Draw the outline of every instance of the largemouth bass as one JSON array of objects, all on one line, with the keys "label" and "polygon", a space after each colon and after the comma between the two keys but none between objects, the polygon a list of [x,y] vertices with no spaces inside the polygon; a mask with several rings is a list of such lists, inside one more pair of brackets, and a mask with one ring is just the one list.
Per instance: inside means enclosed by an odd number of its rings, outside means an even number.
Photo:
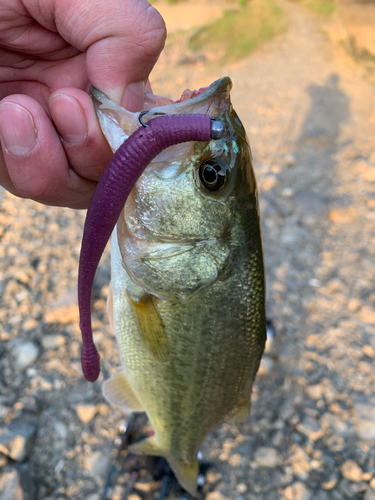
[{"label": "largemouth bass", "polygon": [[[264,348],[266,335],[264,270],[257,193],[248,140],[244,129],[230,102],[231,80],[223,77],[206,89],[184,93],[180,101],[176,102],[149,94],[145,96],[146,120],[161,114],[201,113],[215,117],[224,123],[227,133],[221,140],[202,143],[186,143],[168,148],[151,162],[139,179],[126,202],[111,241],[111,268],[112,278],[108,303],[109,316],[119,344],[122,363],[121,371],[103,384],[103,393],[108,400],[128,412],[146,411],[154,431],[153,435],[131,447],[131,451],[163,456],[167,459],[182,486],[194,496],[196,489],[198,470],[197,453],[203,441],[212,428],[228,420],[245,420],[249,412],[252,387]],[[130,113],[94,89],[93,96],[102,130],[113,151],[139,126],[138,113]]]}]

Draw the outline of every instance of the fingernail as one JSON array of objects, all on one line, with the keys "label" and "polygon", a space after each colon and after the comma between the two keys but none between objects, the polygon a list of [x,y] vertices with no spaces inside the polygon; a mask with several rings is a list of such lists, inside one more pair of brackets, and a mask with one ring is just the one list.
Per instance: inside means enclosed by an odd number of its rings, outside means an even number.
[{"label": "fingernail", "polygon": [[6,150],[11,154],[18,156],[25,156],[31,152],[37,141],[37,133],[33,118],[29,111],[18,103],[6,102],[0,105],[0,136]]},{"label": "fingernail", "polygon": [[49,101],[49,108],[55,125],[61,137],[66,143],[73,144],[79,144],[86,138],[88,131],[88,127],[86,118],[82,108],[78,102],[72,97],[66,94],[54,94]]},{"label": "fingernail", "polygon": [[143,110],[145,85],[144,82],[136,82],[128,85],[125,90],[122,100],[122,106],[126,109],[132,112],[141,111]]}]

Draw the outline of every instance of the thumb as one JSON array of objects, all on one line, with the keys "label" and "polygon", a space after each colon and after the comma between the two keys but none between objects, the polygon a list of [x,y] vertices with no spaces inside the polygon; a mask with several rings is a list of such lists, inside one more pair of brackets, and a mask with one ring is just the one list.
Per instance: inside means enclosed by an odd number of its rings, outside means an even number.
[{"label": "thumb", "polygon": [[56,27],[60,34],[72,45],[82,51],[86,51],[86,66],[88,78],[93,85],[102,91],[109,97],[131,111],[140,111],[143,107],[144,87],[150,73],[155,64],[164,45],[166,36],[166,30],[164,21],[158,11],[149,4],[147,0],[81,0],[68,0],[63,2],[55,1],[56,17]]}]

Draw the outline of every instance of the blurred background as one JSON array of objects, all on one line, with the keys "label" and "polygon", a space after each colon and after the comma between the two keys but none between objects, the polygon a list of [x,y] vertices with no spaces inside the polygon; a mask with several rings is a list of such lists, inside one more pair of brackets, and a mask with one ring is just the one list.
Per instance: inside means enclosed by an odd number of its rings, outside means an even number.
[{"label": "blurred background", "polygon": [[[375,231],[375,1],[283,0],[187,0],[173,1],[155,0],[153,4],[165,18],[169,36],[151,81],[155,93],[178,99],[185,88],[198,89],[227,74],[233,79],[232,103],[244,124],[250,140],[259,190],[267,279],[267,301],[270,335],[254,390],[251,417],[241,428],[226,424],[212,432],[202,448],[203,458],[211,463],[202,497],[211,500],[375,500]],[[86,383],[80,369],[80,336],[76,298],[76,281],[84,212],[43,206],[0,192],[0,500],[99,500],[110,467],[113,442],[124,417],[121,411],[107,404],[101,396],[101,382],[120,366],[117,348],[106,317],[106,299],[110,277],[108,250],[103,258],[94,284],[94,337],[101,354],[102,372],[98,383]],[[145,473],[141,474],[127,499],[134,500],[158,498],[160,483]],[[121,476],[111,498],[122,500],[129,473]]]}]

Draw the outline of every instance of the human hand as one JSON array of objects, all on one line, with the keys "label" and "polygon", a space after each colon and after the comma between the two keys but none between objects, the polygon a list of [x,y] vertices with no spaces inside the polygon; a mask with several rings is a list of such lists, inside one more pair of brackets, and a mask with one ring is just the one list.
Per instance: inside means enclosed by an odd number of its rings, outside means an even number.
[{"label": "human hand", "polygon": [[0,184],[15,195],[48,204],[76,208],[86,208],[99,178],[112,154],[100,130],[93,105],[88,93],[91,84],[131,111],[142,110],[145,83],[163,47],[166,34],[165,25],[159,13],[145,0],[2,0],[0,4],[0,133],[2,152],[0,156]]}]

